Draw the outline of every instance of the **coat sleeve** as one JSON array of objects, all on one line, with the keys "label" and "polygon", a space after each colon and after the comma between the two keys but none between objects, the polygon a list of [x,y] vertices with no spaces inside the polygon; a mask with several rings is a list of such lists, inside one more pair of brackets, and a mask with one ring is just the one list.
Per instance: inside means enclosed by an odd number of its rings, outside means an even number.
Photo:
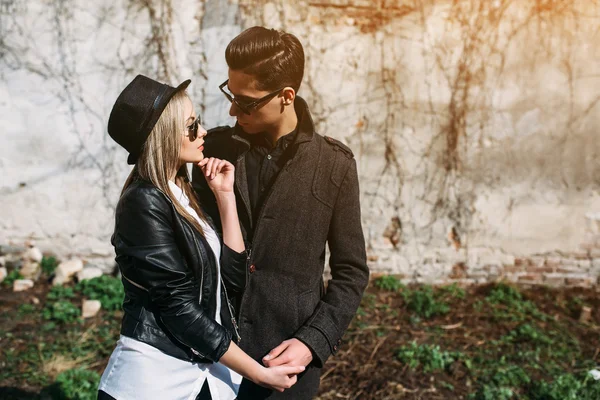
[{"label": "coat sleeve", "polygon": [[122,198],[117,209],[117,225],[113,241],[117,255],[117,262],[120,257],[128,257],[130,262],[122,264],[128,266],[121,272],[125,277],[140,285],[148,291],[151,301],[158,311],[160,319],[171,334],[182,343],[213,362],[217,362],[228,349],[232,338],[231,334],[206,313],[199,303],[199,289],[192,271],[187,265],[176,243],[172,226],[174,216],[172,208],[160,192],[148,189],[144,193]]},{"label": "coat sleeve", "polygon": [[369,273],[366,258],[365,242],[361,222],[361,218],[359,194],[359,185],[355,160],[351,158],[349,166],[341,185],[334,207],[328,235],[328,243],[330,251],[330,264],[332,277],[328,284],[326,293],[321,300],[312,316],[294,335],[312,350],[314,358],[313,362],[321,368],[329,356],[337,351],[343,334],[354,316],[362,298],[363,293],[368,283]]}]

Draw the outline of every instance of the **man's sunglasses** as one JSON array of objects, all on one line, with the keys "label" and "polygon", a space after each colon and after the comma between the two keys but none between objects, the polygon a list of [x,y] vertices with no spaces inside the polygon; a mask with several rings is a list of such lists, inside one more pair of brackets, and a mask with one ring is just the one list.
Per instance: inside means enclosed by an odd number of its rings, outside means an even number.
[{"label": "man's sunglasses", "polygon": [[254,100],[250,102],[244,102],[237,99],[232,94],[227,92],[224,88],[228,83],[228,79],[219,86],[219,88],[221,91],[230,102],[235,104],[240,110],[246,114],[250,115],[253,110],[257,108],[260,104],[269,99],[273,97],[283,90],[285,88],[281,88],[266,95],[258,99]]},{"label": "man's sunglasses", "polygon": [[191,125],[187,126],[186,128],[188,132],[188,137],[191,143],[197,139],[198,135],[199,127],[202,123],[202,119],[198,117],[193,121]]}]

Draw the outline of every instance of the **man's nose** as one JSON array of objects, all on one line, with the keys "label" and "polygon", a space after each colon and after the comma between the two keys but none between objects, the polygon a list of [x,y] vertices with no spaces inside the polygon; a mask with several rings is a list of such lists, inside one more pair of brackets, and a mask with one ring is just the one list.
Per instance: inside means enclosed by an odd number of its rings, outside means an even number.
[{"label": "man's nose", "polygon": [[229,114],[231,116],[236,117],[240,115],[241,111],[236,105],[234,102],[232,102],[230,107]]}]

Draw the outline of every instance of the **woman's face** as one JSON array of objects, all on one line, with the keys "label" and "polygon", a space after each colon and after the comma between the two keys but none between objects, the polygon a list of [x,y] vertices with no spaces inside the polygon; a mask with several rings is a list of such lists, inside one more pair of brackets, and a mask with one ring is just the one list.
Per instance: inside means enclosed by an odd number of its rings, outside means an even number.
[{"label": "woman's face", "polygon": [[185,126],[182,130],[182,141],[179,159],[181,165],[188,163],[195,163],[200,162],[204,157],[203,152],[204,136],[208,133],[199,123],[197,127],[197,137],[194,139],[194,128],[196,116],[191,100],[186,97],[184,110]]}]

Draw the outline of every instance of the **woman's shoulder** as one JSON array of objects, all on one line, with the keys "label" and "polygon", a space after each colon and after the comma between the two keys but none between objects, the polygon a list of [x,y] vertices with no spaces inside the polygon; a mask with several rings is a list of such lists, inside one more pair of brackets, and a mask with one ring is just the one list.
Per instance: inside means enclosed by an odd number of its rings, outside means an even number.
[{"label": "woman's shoulder", "polygon": [[133,181],[125,190],[120,197],[117,209],[121,209],[125,208],[130,209],[132,208],[137,209],[168,208],[170,202],[167,196],[158,188],[150,182],[141,179]]}]

